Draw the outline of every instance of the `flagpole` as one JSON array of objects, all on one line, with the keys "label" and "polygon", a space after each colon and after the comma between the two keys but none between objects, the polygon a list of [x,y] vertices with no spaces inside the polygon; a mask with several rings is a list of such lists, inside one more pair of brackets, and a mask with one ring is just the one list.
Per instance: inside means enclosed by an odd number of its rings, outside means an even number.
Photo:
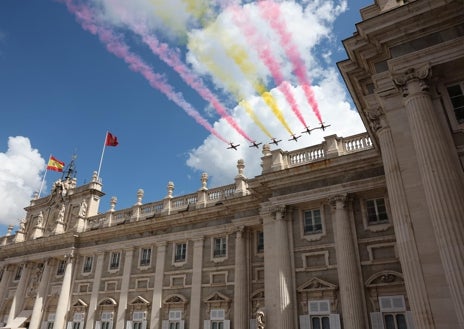
[{"label": "flagpole", "polygon": [[103,147],[102,151],[99,165],[97,173],[97,181],[99,178],[99,176],[102,164],[104,154],[106,146],[106,142],[108,135],[108,130],[105,135],[104,144],[103,142]]},{"label": "flagpole", "polygon": [[48,164],[50,161],[51,155],[50,153],[49,159],[46,165],[45,170],[41,184],[38,194],[38,198],[40,198],[41,192],[43,188],[44,183],[47,171]]}]

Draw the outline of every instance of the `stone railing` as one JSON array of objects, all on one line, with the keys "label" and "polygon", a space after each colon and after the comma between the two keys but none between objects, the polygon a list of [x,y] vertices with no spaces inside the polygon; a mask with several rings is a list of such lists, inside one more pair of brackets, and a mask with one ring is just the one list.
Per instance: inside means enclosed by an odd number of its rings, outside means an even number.
[{"label": "stone railing", "polygon": [[289,152],[285,152],[281,150],[268,151],[263,158],[263,173],[281,170],[291,167],[293,167],[349,154],[367,150],[373,148],[373,144],[367,132],[355,135],[344,138],[333,135],[324,137],[325,141],[323,143],[305,148]]}]

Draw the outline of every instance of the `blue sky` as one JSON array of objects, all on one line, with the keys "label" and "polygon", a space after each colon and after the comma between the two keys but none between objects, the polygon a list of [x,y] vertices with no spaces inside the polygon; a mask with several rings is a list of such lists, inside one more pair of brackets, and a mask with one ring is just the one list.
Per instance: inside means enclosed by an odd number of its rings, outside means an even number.
[{"label": "blue sky", "polygon": [[[230,116],[248,137],[259,142],[269,142],[269,137],[238,103],[244,99],[250,104],[260,121],[271,135],[285,141],[279,147],[286,150],[301,148],[322,142],[324,135],[348,136],[363,130],[335,63],[346,58],[341,42],[355,31],[355,23],[360,21],[359,9],[371,4],[373,0],[351,1],[279,1],[278,5],[300,55],[313,89],[322,119],[333,125],[327,130],[304,136],[296,143],[287,141],[290,131],[299,135],[304,127],[284,100],[257,51],[261,45],[242,46],[248,42],[238,26],[233,26],[226,2],[176,0],[166,1],[165,6],[152,8],[150,0],[133,0],[129,6],[123,0],[95,0],[82,2],[94,16],[92,23],[114,34],[165,83],[191,107],[223,140],[215,136],[164,93],[152,87],[144,76],[130,68],[124,60],[111,53],[97,35],[84,29],[82,24],[63,2],[43,0],[27,1],[1,0],[0,8],[0,236],[5,233],[7,224],[18,224],[33,192],[38,190],[50,153],[68,164],[75,151],[78,185],[88,182],[98,167],[106,130],[117,136],[120,144],[106,149],[101,174],[105,195],[100,204],[100,212],[108,211],[110,196],[118,197],[117,209],[129,207],[136,202],[136,191],[141,187],[145,192],[143,203],[165,198],[167,182],[173,181],[175,185],[174,195],[192,193],[201,187],[201,172],[207,172],[210,177],[208,188],[233,183],[238,158],[245,159],[245,175],[252,177],[259,174],[261,150],[248,147],[249,141],[220,116],[218,112],[145,45],[134,30],[142,25],[145,32],[177,53],[184,64],[226,108]],[[234,57],[218,46],[223,38],[237,42],[235,50],[247,49],[255,76],[275,96],[287,128],[254,91],[248,73],[232,67]],[[300,84],[282,50],[284,46],[277,41],[270,48],[292,88],[304,121],[312,127],[319,124],[313,109],[307,103]],[[235,9],[250,15],[257,31],[272,30],[265,20],[256,18],[258,5],[252,1],[237,4]],[[49,170],[42,196],[49,193],[51,184],[62,176]],[[229,77],[228,81],[212,68],[218,64]],[[226,149],[229,141],[241,145],[238,151]],[[186,6],[193,3],[199,5],[193,9]],[[135,16],[144,23],[133,21]]]}]

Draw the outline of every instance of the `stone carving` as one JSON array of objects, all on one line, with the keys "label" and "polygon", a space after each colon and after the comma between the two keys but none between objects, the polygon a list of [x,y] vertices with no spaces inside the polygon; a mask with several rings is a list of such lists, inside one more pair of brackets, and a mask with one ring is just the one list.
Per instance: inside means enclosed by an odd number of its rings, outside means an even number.
[{"label": "stone carving", "polygon": [[378,108],[366,111],[366,115],[369,122],[369,124],[374,132],[378,132],[380,129],[385,128],[388,126],[383,110],[380,107]]},{"label": "stone carving", "polygon": [[43,213],[41,210],[37,218],[37,226],[39,227],[43,227],[43,223],[44,219]]},{"label": "stone carving", "polygon": [[19,223],[19,230],[21,233],[25,233],[26,227],[26,222],[27,222],[25,218],[23,218]]},{"label": "stone carving", "polygon": [[418,68],[413,68],[409,69],[402,73],[392,75],[393,81],[398,88],[402,91],[403,97],[419,92],[423,91],[428,90],[428,86],[427,81],[431,76],[431,69],[428,64]]},{"label": "stone carving", "polygon": [[257,311],[256,316],[257,328],[260,329],[265,329],[265,313],[263,309],[261,309]]},{"label": "stone carving", "polygon": [[81,203],[79,211],[79,217],[84,218],[85,218],[87,214],[87,210],[88,206],[86,200],[84,199]]},{"label": "stone carving", "polygon": [[64,204],[63,203],[58,214],[57,221],[58,222],[63,223],[64,221],[64,217],[66,208]]},{"label": "stone carving", "polygon": [[348,195],[349,194],[343,194],[335,195],[329,198],[329,203],[333,209],[336,209],[338,207],[336,206],[342,204],[344,209],[350,201],[351,199]]}]

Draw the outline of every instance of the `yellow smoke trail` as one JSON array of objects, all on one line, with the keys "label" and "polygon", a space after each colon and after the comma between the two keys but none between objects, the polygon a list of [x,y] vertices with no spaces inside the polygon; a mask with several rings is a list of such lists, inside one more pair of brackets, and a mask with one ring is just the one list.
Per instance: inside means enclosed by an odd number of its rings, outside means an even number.
[{"label": "yellow smoke trail", "polygon": [[208,15],[210,11],[209,2],[209,0],[182,0],[186,5],[187,12],[191,14],[201,25],[201,26],[205,26],[209,20]]},{"label": "yellow smoke trail", "polygon": [[233,40],[225,35],[223,31],[219,36],[219,29],[215,30],[210,30],[212,35],[221,41],[223,47],[228,56],[234,60],[243,73],[251,83],[256,92],[261,96],[263,100],[276,117],[290,134],[294,135],[285,119],[282,112],[273,96],[268,92],[263,84],[258,81],[257,76],[258,76],[255,64],[250,59],[246,50],[238,45],[233,43]]},{"label": "yellow smoke trail", "polygon": [[227,89],[236,99],[240,101],[239,105],[243,107],[246,112],[258,127],[270,138],[272,138],[272,136],[259,119],[256,115],[251,105],[243,98],[247,98],[246,97],[241,90],[240,86],[236,83],[234,79],[231,79],[230,75],[220,66],[204,51],[201,40],[191,38],[189,44],[189,49],[194,52],[198,60],[204,65],[205,65],[215,78],[221,80]]}]

